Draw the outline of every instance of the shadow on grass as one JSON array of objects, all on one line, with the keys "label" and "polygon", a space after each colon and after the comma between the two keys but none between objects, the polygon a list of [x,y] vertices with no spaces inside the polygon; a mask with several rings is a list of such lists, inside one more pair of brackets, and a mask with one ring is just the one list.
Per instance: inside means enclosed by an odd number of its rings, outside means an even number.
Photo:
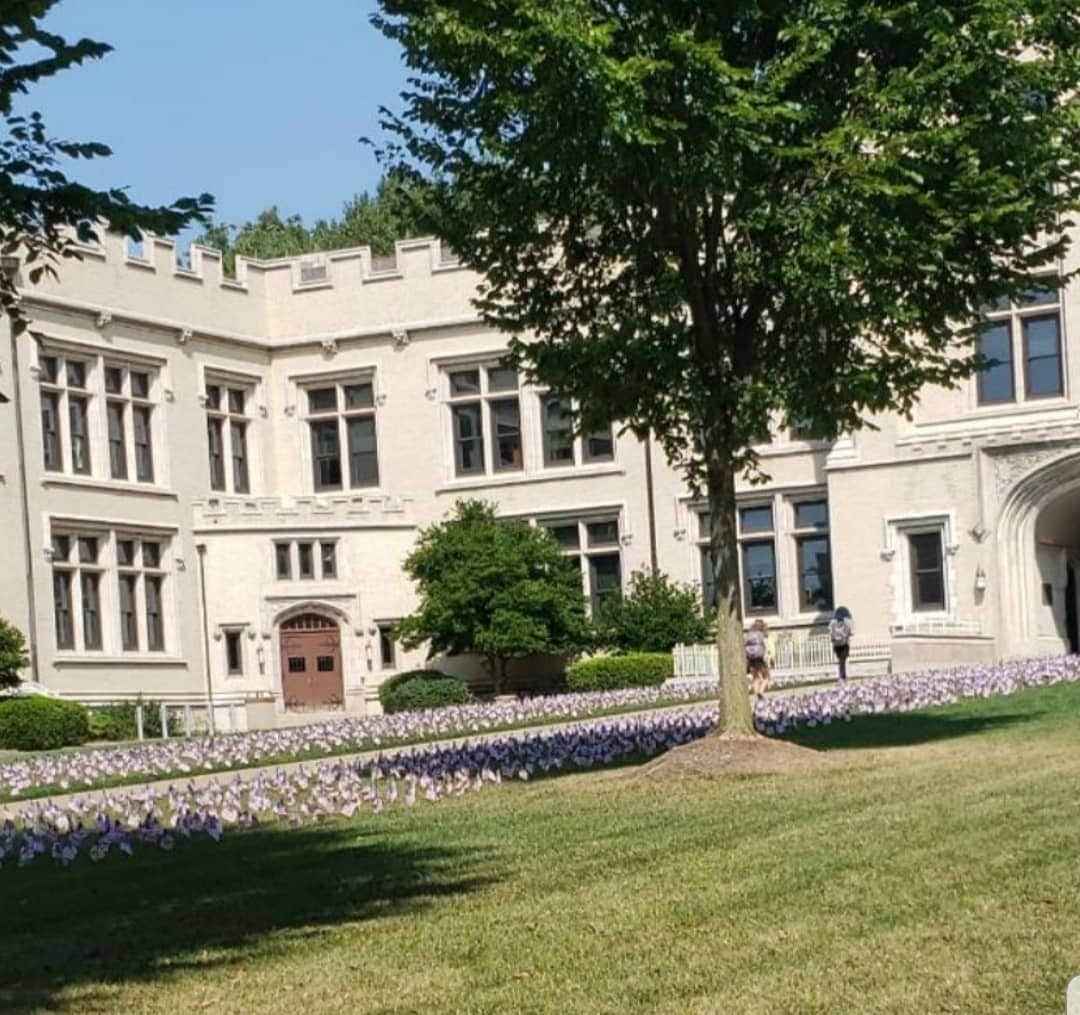
[{"label": "shadow on grass", "polygon": [[85,858],[64,870],[45,859],[26,869],[0,871],[0,908],[5,924],[5,956],[0,965],[0,1012],[9,1013],[58,1009],[62,990],[80,985],[148,982],[189,968],[207,969],[244,962],[270,932],[316,937],[338,925],[415,912],[439,898],[473,892],[497,880],[481,855],[468,855],[459,850],[419,847],[384,833],[362,832],[353,824],[339,823],[313,828],[268,828],[227,835],[219,845],[203,840],[178,844],[178,856],[147,850],[129,858],[114,855],[95,867]]},{"label": "shadow on grass", "polygon": [[782,739],[807,747],[824,750],[843,750],[909,746],[1000,730],[1037,719],[1039,714],[1019,712],[989,715],[947,715],[923,712],[855,717],[851,722],[835,722],[826,726],[804,728],[785,734]]}]

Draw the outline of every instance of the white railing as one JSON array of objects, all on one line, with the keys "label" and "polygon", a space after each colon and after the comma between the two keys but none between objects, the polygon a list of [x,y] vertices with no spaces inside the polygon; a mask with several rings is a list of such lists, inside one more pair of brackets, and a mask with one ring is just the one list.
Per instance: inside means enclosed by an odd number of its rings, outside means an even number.
[{"label": "white railing", "polygon": [[[831,640],[827,634],[804,637],[778,637],[776,641],[776,653],[772,668],[774,674],[810,674],[816,671],[831,670],[836,664]],[[674,675],[676,679],[719,678],[718,650],[714,644],[695,644],[691,645],[677,645],[673,651]],[[887,663],[891,660],[892,650],[890,641],[862,639],[856,636],[851,641],[849,663]]]}]

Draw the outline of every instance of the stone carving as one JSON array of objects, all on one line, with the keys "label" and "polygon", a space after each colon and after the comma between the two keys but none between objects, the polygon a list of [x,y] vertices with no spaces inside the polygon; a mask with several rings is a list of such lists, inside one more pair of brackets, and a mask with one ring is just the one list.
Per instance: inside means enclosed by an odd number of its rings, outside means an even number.
[{"label": "stone carving", "polygon": [[100,330],[105,329],[112,321],[112,314],[107,311],[102,311],[97,316],[95,321],[96,327]]},{"label": "stone carving", "polygon": [[179,329],[177,336],[177,341],[179,345],[184,346],[190,341],[193,335],[192,330],[187,328]]},{"label": "stone carving", "polygon": [[1003,500],[1022,479],[1040,467],[1057,459],[1069,457],[1069,451],[1080,451],[1080,441],[1071,441],[1064,443],[1058,443],[1035,449],[1028,448],[1015,454],[995,455],[995,491],[999,501]]},{"label": "stone carving", "polygon": [[408,331],[404,329],[394,329],[391,334],[396,349],[402,349],[409,345],[410,341],[410,337]]},{"label": "stone carving", "polygon": [[328,338],[321,341],[322,352],[328,357],[334,357],[338,351],[337,341],[332,338]]}]

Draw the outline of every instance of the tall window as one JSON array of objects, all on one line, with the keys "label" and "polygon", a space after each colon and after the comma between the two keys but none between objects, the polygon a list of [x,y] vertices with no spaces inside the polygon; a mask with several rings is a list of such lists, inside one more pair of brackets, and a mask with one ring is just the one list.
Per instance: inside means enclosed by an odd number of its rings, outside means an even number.
[{"label": "tall window", "polygon": [[772,504],[741,507],[738,511],[738,526],[742,572],[744,614],[772,614],[778,612],[779,605],[777,585],[774,521]]},{"label": "tall window", "polygon": [[942,611],[946,610],[946,601],[942,535],[939,528],[932,531],[908,533],[909,561],[913,610],[917,612]]},{"label": "tall window", "polygon": [[53,534],[51,546],[52,552],[55,627],[58,649],[100,650],[102,646],[101,601],[101,581],[103,569],[101,562],[101,538],[95,535]]},{"label": "tall window", "polygon": [[337,539],[324,539],[317,542],[310,540],[279,540],[274,543],[275,574],[278,580],[292,580],[294,576],[302,580],[330,580],[338,578],[337,549]]},{"label": "tall window", "polygon": [[607,516],[574,520],[542,521],[567,556],[582,570],[584,587],[594,616],[598,615],[604,603],[622,594],[622,576],[619,526],[618,517]]},{"label": "tall window", "polygon": [[[987,363],[977,377],[977,401],[982,405],[1016,402],[1020,396],[1024,401],[1064,395],[1064,378],[1061,328],[1060,289],[1042,284],[1024,292],[1015,304],[1005,299],[985,311],[987,320],[979,339],[978,350]],[[1017,364],[1023,373],[1017,378]]]},{"label": "tall window", "polygon": [[715,570],[712,562],[710,542],[711,536],[711,518],[708,511],[698,511],[697,516],[697,539],[701,580],[701,596],[703,605],[707,610],[716,606]]},{"label": "tall window", "polygon": [[396,644],[392,637],[394,623],[388,622],[378,624],[380,670],[391,670],[396,668]]},{"label": "tall window", "polygon": [[91,473],[90,411],[91,395],[89,384],[91,361],[73,356],[43,355],[39,359],[40,372],[44,466],[46,470],[87,475]]},{"label": "tall window", "polygon": [[164,627],[162,613],[162,547],[160,541],[140,538],[118,532],[115,542],[119,595],[121,646],[124,651],[138,651],[142,646],[151,651],[161,651],[164,647]]},{"label": "tall window", "polygon": [[314,487],[316,491],[378,486],[379,480],[375,405],[373,384],[369,381],[343,381],[307,388],[307,415],[311,438]]},{"label": "tall window", "polygon": [[826,500],[801,501],[794,504],[795,541],[798,561],[800,609],[804,611],[819,611],[830,610],[833,605],[828,505]]},{"label": "tall window", "polygon": [[152,395],[153,378],[148,370],[105,362],[104,370],[104,384],[106,396],[106,416],[111,479],[127,479],[133,476],[137,482],[154,482],[153,428],[154,406]]},{"label": "tall window", "polygon": [[229,676],[238,676],[243,674],[242,630],[233,629],[224,631],[226,662],[226,671]]},{"label": "tall window", "polygon": [[541,397],[541,415],[543,438],[544,467],[567,467],[582,463],[608,462],[614,459],[614,440],[611,426],[578,437],[574,437],[572,405],[569,400],[557,394],[549,393]]},{"label": "tall window", "polygon": [[229,489],[235,493],[250,493],[248,442],[249,420],[247,414],[250,391],[244,387],[208,382],[205,393],[211,489],[222,491]]},{"label": "tall window", "polygon": [[521,425],[519,378],[517,371],[501,364],[448,370],[447,375],[454,456],[455,475],[463,476],[520,471],[524,464]]}]

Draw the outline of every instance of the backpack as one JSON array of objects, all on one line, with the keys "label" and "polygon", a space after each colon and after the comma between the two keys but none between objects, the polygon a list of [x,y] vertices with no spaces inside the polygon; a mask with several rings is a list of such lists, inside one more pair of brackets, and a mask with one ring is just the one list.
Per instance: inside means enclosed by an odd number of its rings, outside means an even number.
[{"label": "backpack", "polygon": [[850,640],[850,630],[847,621],[842,621],[832,620],[829,625],[829,633],[833,646],[840,646],[847,645]]},{"label": "backpack", "polygon": [[[763,637],[757,632],[751,632],[745,642],[745,649],[748,660],[760,660],[764,658],[765,652],[765,646]],[[754,637],[755,633],[759,636]]]}]

